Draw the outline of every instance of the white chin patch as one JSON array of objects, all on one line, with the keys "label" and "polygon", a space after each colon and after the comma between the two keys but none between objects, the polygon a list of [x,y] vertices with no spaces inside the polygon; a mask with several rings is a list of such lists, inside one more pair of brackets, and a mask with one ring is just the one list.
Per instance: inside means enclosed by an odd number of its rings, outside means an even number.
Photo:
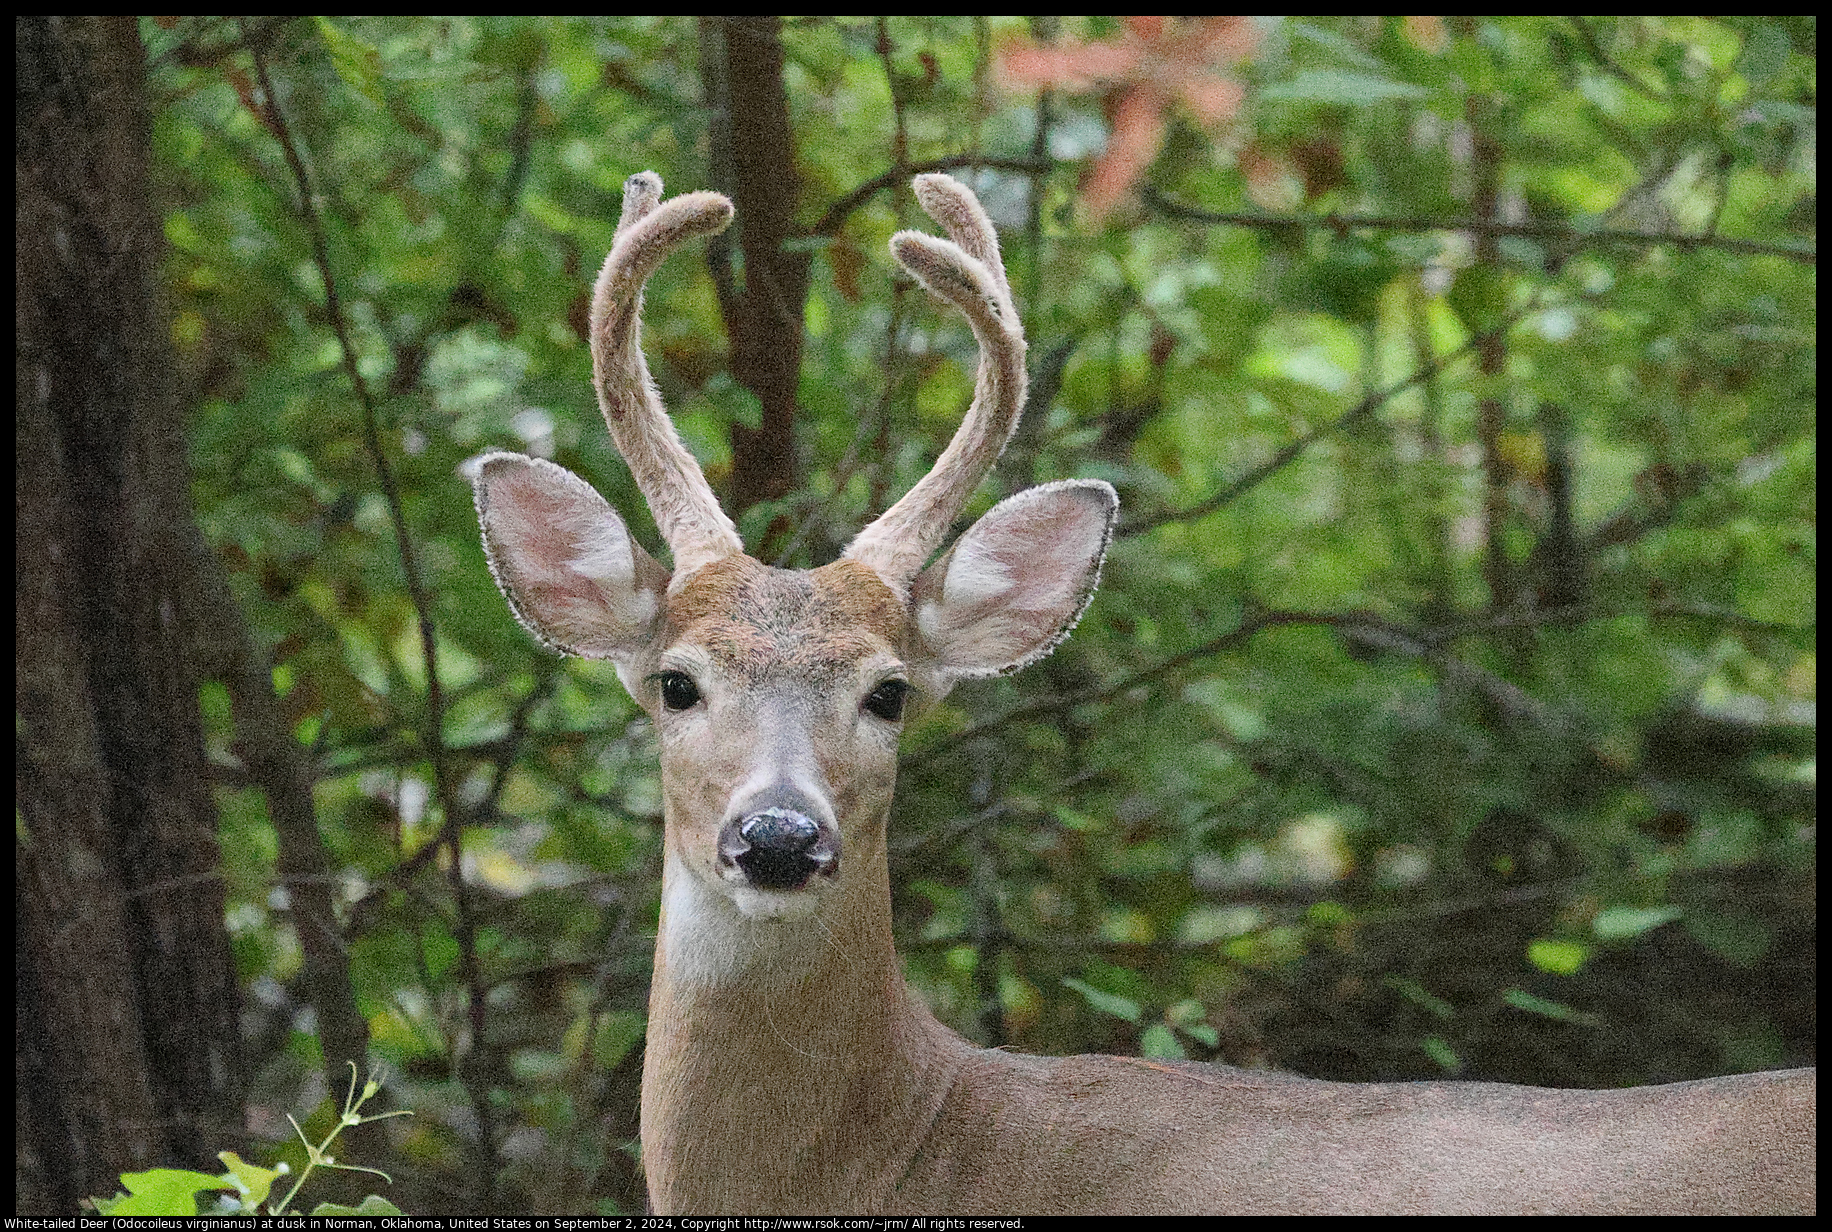
[{"label": "white chin patch", "polygon": [[749,919],[800,919],[809,917],[814,913],[816,904],[812,886],[796,891],[779,891],[759,889],[747,884],[736,885],[727,882],[725,886],[739,912]]},{"label": "white chin patch", "polygon": [[[810,927],[796,922],[813,918],[819,906],[814,886],[795,892],[761,890],[743,883],[703,881],[671,852],[665,858],[663,910],[657,954],[673,978],[687,984],[715,984],[738,978],[767,982],[794,979],[805,964],[811,939]],[[818,942],[819,928],[811,936]]]}]

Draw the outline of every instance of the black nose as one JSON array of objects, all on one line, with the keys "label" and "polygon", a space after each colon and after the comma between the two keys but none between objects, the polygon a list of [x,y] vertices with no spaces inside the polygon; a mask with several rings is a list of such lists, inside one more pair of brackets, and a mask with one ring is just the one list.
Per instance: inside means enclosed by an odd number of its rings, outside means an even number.
[{"label": "black nose", "polygon": [[814,819],[793,808],[775,805],[755,810],[726,825],[720,837],[720,856],[724,862],[736,865],[753,885],[772,890],[800,889],[817,872],[832,876],[838,869],[839,853],[837,836],[828,836]]}]

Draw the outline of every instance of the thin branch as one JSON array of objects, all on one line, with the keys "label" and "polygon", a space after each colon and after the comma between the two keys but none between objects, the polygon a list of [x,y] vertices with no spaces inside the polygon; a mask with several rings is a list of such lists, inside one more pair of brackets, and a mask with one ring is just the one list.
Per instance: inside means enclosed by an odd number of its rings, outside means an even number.
[{"label": "thin branch", "polygon": [[1659,102],[1668,103],[1672,101],[1668,96],[1646,84],[1617,62],[1602,46],[1600,41],[1582,16],[1570,15],[1569,21],[1599,67],[1644,96]]},{"label": "thin branch", "polygon": [[1053,165],[1046,159],[989,157],[967,154],[909,163],[891,169],[858,187],[834,203],[807,233],[812,236],[829,236],[837,234],[850,214],[878,193],[905,185],[916,174],[970,167],[1034,174],[1047,173]]},{"label": "thin branch", "polygon": [[[148,79],[155,75],[154,70],[162,70],[175,65],[186,69],[218,69],[222,60],[252,46],[265,47],[279,29],[297,19],[296,15],[286,14],[264,18],[252,26],[238,20],[234,36],[215,42],[205,42],[197,32],[199,28],[215,22],[215,18],[199,18],[186,34],[151,59],[148,65]],[[215,29],[205,29],[204,34],[213,34]]]},{"label": "thin branch", "polygon": [[[859,415],[855,433],[833,474],[831,498],[808,502],[772,563],[777,567],[786,567],[812,531],[832,525],[831,512],[844,498],[846,486],[862,461],[864,443],[873,433],[882,436],[896,384],[894,375],[881,387],[873,412]],[[894,124],[892,156],[897,168],[903,167],[908,149],[904,100],[895,69],[887,20],[881,15],[876,20],[876,49],[892,104]],[[894,280],[892,308],[886,333],[884,373],[894,374],[899,367],[900,351],[898,340],[904,316],[906,279]]]},{"label": "thin branch", "polygon": [[493,772],[489,789],[477,808],[477,816],[484,817],[494,815],[508,777],[529,740],[529,721],[536,706],[551,695],[562,675],[561,660],[542,655],[534,685],[516,706],[512,714],[507,734],[495,744],[491,758]]},{"label": "thin branch", "polygon": [[1744,240],[1712,234],[1655,233],[1613,228],[1584,229],[1556,223],[1508,223],[1473,217],[1354,215],[1270,215],[1252,212],[1215,212],[1193,207],[1171,199],[1149,185],[1142,191],[1145,202],[1163,216],[1186,221],[1269,230],[1331,230],[1342,236],[1353,230],[1420,231],[1458,231],[1479,235],[1541,239],[1579,248],[1614,244],[1634,246],[1672,245],[1688,250],[1710,248],[1742,254],[1775,256],[1809,265],[1816,265],[1816,249]]},{"label": "thin branch", "polygon": [[1025,702],[900,757],[900,770],[916,768],[1007,726],[1093,703],[1098,703],[1155,682],[1196,661],[1233,650],[1267,629],[1285,626],[1322,626],[1337,629],[1344,637],[1368,647],[1418,657],[1442,671],[1450,680],[1479,692],[1508,718],[1538,726],[1558,726],[1560,718],[1550,707],[1502,677],[1445,652],[1444,647],[1463,637],[1512,629],[1547,626],[1566,627],[1633,614],[1656,617],[1714,620],[1786,635],[1807,632],[1811,628],[1761,621],[1730,611],[1697,604],[1668,603],[1636,608],[1602,609],[1579,605],[1547,609],[1519,607],[1497,616],[1425,629],[1410,629],[1367,612],[1257,611],[1227,632],[1111,682]]},{"label": "thin branch", "polygon": [[[1041,272],[1043,267],[1043,193],[1041,185],[1034,179],[1028,196],[1025,227],[1025,251],[1030,259],[1025,278],[1026,293],[1023,302],[1031,312],[1040,309]],[[1035,122],[1029,158],[1039,165],[1049,163],[1049,140],[1054,121],[1054,91],[1047,87],[1038,89],[1035,107]],[[1032,34],[1039,44],[1053,43],[1059,18],[1040,15],[1030,18]],[[1021,420],[1019,431],[1023,432],[1024,426]]]},{"label": "thin branch", "polygon": [[1335,625],[1346,639],[1373,649],[1398,653],[1422,659],[1443,673],[1450,681],[1481,694],[1492,706],[1513,721],[1543,728],[1559,727],[1559,717],[1552,708],[1508,680],[1444,651],[1441,641],[1412,632],[1370,616],[1361,620],[1322,622]]},{"label": "thin branch", "polygon": [[518,201],[532,164],[533,135],[536,117],[541,99],[536,83],[540,65],[532,63],[521,66],[517,73],[517,108],[509,139],[511,165],[501,187],[500,211],[505,221],[515,215]]},{"label": "thin branch", "polygon": [[1728,627],[1786,635],[1805,635],[1813,632],[1817,622],[1796,624],[1762,619],[1713,604],[1668,599],[1645,606],[1614,608],[1587,607],[1580,605],[1549,609],[1526,607],[1516,607],[1495,615],[1445,625],[1415,634],[1424,643],[1433,645],[1488,633],[1512,629],[1555,626],[1572,627],[1593,621],[1612,620],[1627,616],[1645,616],[1652,619],[1682,619],[1708,621]]},{"label": "thin branch", "polygon": [[908,152],[907,121],[904,104],[904,93],[900,86],[893,59],[893,49],[888,30],[888,19],[883,15],[878,15],[875,22],[875,50],[880,62],[891,101],[894,133],[891,153],[893,163],[900,168],[906,160]]},{"label": "thin branch", "polygon": [[1111,772],[1103,767],[1084,770],[1057,781],[1036,794],[1004,794],[984,807],[956,815],[945,824],[915,833],[895,832],[890,839],[893,861],[909,860],[931,852],[954,853],[969,835],[999,820],[1016,815],[1045,816],[1051,811],[1042,801],[1073,798],[1079,789],[1089,783],[1106,777]]},{"label": "thin branch", "polygon": [[1187,508],[1171,510],[1122,523],[1115,533],[1121,537],[1141,534],[1168,523],[1199,518],[1224,507],[1302,455],[1316,442],[1343,430],[1376,411],[1399,394],[1438,375],[1451,364],[1499,336],[1544,305],[1535,302],[1510,312],[1499,324],[1425,364],[1394,385],[1371,394],[1332,421],[1288,443],[1268,459],[1205,500]]},{"label": "thin branch", "polygon": [[[443,740],[444,700],[438,670],[438,657],[430,602],[418,564],[396,476],[382,443],[375,400],[361,372],[329,254],[326,236],[303,160],[279,102],[259,46],[249,46],[263,96],[268,123],[292,173],[300,211],[312,245],[314,261],[324,287],[327,317],[339,345],[342,364],[361,408],[365,447],[378,475],[400,557],[408,593],[416,615],[427,688],[427,712],[422,736],[444,818],[438,843],[450,850],[449,875],[457,908],[453,930],[459,949],[462,975],[469,997],[469,1025],[473,1041],[485,1038],[487,1001],[459,839],[464,815],[449,775]],[[495,1117],[486,1090],[472,1066],[461,1062],[458,1069],[481,1130],[475,1145],[485,1177],[494,1176]],[[494,1189],[492,1180],[481,1181],[485,1195]]]},{"label": "thin branch", "polygon": [[[339,344],[341,361],[361,409],[365,445],[378,475],[401,560],[409,596],[416,613],[428,688],[427,750],[438,780],[443,774],[442,716],[445,709],[437,669],[437,653],[430,603],[418,565],[414,544],[405,516],[399,485],[381,439],[375,400],[361,371],[329,255],[328,244],[308,175],[258,47],[251,47],[254,65],[264,95],[268,121],[293,176],[301,216],[312,245],[314,261],[324,287],[327,319]],[[449,802],[441,782],[442,804]],[[448,811],[448,825],[455,814]]]},{"label": "thin branch", "polygon": [[957,733],[899,757],[900,770],[924,764],[1009,724],[1094,702],[1098,702],[1156,680],[1195,660],[1224,652],[1249,640],[1261,630],[1274,624],[1298,622],[1292,619],[1278,619],[1275,613],[1263,613],[1247,620],[1226,634],[1172,656],[1151,667],[1123,677],[1115,682],[1021,704],[999,715],[980,721]]}]

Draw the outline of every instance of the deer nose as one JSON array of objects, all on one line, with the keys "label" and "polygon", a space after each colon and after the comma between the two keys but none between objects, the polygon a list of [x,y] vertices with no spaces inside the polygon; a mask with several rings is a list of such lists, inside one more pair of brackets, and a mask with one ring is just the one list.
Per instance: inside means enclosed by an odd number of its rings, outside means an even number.
[{"label": "deer nose", "polygon": [[735,865],[752,885],[766,889],[788,891],[801,889],[816,872],[828,877],[838,873],[840,851],[838,837],[800,809],[783,804],[770,804],[747,813],[723,827],[718,845],[721,864]]}]

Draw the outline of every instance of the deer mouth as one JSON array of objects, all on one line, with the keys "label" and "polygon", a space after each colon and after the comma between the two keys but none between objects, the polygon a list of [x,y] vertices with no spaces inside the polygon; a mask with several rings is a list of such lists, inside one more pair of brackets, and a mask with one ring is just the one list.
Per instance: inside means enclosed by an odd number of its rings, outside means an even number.
[{"label": "deer mouth", "polygon": [[838,831],[791,805],[778,803],[754,809],[725,824],[718,839],[718,864],[728,877],[735,872],[747,886],[759,890],[792,893],[805,889],[815,877],[830,878],[838,876],[841,848]]}]

